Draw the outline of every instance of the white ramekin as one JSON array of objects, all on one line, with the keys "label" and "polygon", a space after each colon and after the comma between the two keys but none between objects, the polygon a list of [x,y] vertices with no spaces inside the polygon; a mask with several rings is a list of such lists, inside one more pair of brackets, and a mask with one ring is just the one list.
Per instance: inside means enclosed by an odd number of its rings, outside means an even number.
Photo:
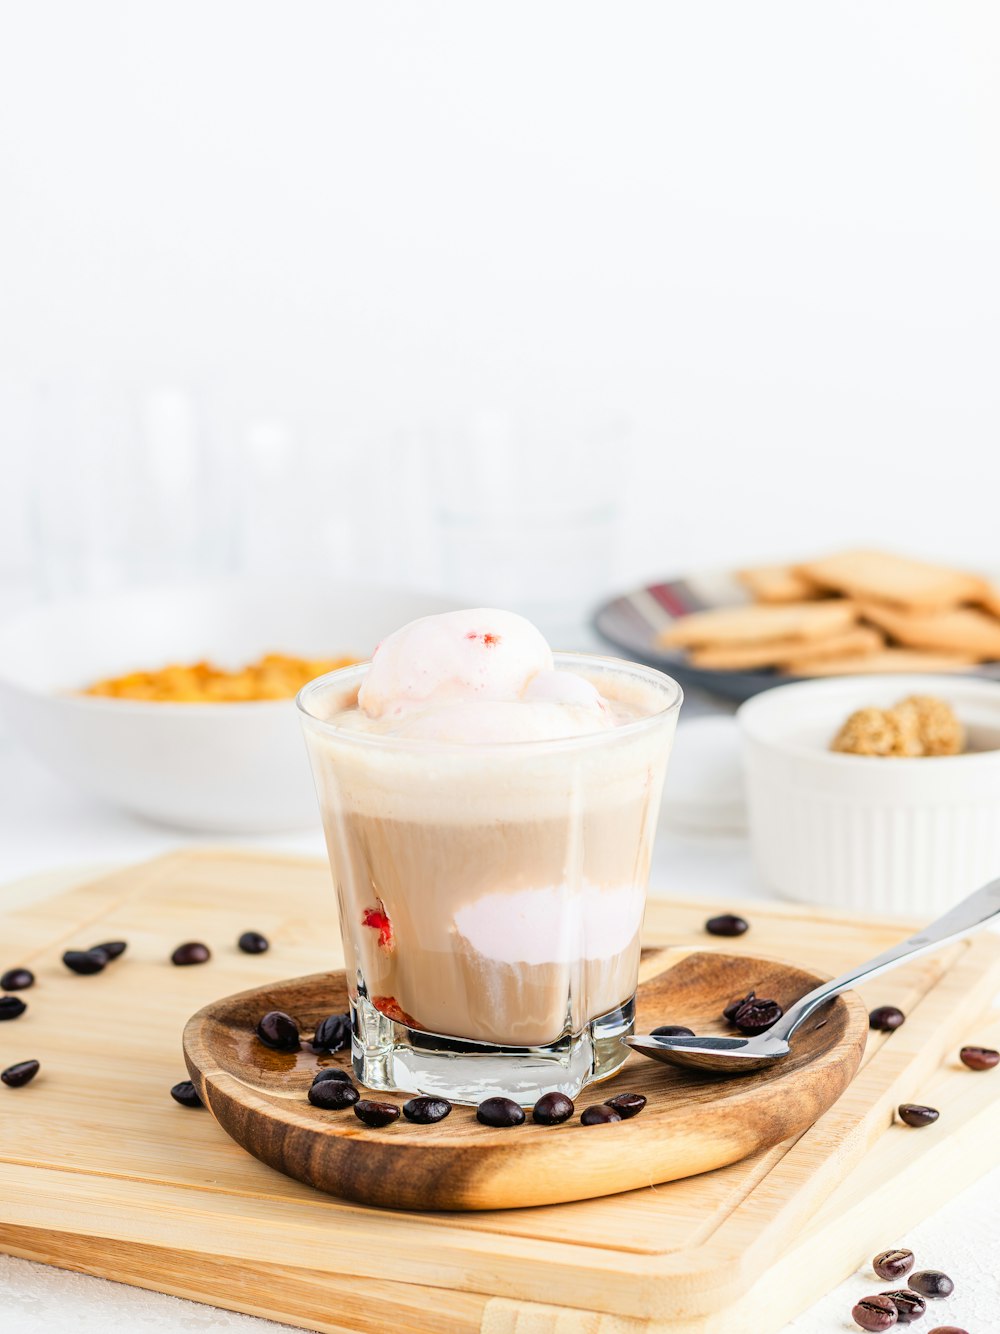
[{"label": "white ramekin", "polygon": [[[772,689],[749,700],[739,710],[751,837],[757,871],[771,889],[792,900],[870,911],[932,917],[987,880],[1000,876],[1000,683],[972,677],[890,675],[806,681]],[[912,694],[933,695],[950,703],[970,732],[970,741],[983,749],[948,758],[872,758],[831,752],[830,741],[851,711],[868,706],[887,707]]]}]

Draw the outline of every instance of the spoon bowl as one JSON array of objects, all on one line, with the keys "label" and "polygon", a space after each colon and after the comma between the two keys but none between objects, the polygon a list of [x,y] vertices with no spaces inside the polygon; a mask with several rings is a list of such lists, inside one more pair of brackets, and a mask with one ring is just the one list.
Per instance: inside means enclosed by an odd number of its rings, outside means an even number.
[{"label": "spoon bowl", "polygon": [[651,1035],[633,1035],[624,1039],[632,1048],[653,1059],[684,1068],[725,1075],[748,1074],[779,1061],[791,1052],[789,1038],[808,1018],[839,994],[906,961],[957,940],[1000,916],[1000,878],[974,892],[922,931],[844,974],[815,988],[789,1007],[778,1021],[763,1033],[749,1038],[723,1037],[658,1037]]}]

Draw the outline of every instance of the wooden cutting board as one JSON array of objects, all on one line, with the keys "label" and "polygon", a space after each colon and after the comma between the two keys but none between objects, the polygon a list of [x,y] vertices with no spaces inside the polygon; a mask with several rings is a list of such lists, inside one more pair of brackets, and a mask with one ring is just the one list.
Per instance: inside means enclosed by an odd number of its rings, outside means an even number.
[{"label": "wooden cutting board", "polygon": [[[1000,1158],[1000,1073],[972,1074],[956,1061],[960,1043],[999,1044],[1000,1023],[986,1013],[1000,982],[1000,941],[985,934],[878,979],[864,991],[865,1004],[898,1003],[909,1018],[896,1034],[872,1036],[861,1072],[842,1097],[806,1134],[717,1172],[593,1201],[469,1215],[400,1213],[341,1202],[280,1175],[236,1147],[207,1113],[178,1107],[167,1090],[184,1075],[179,1036],[189,1014],[219,996],[341,963],[333,897],[325,865],[310,861],[196,851],[131,868],[0,917],[0,963],[30,965],[39,977],[24,1017],[0,1026],[0,1066],[37,1056],[43,1073],[23,1090],[0,1089],[0,1250],[324,1331],[483,1331],[489,1334],[636,1334],[640,1330],[704,1334],[722,1327],[768,1334]],[[827,975],[880,950],[907,932],[911,923],[858,920],[832,913],[767,904],[752,908],[752,929],[740,942],[715,942],[701,930],[712,905],[653,900],[646,916],[646,942],[783,957]],[[128,954],[95,977],[72,976],[59,962],[62,950],[112,938],[129,940]],[[892,1123],[892,1108],[903,1100],[928,1101],[942,1110],[939,1122],[920,1132]],[[189,938],[207,941],[214,959],[203,967],[175,968],[168,961],[173,946]],[[235,938],[246,929],[262,930],[274,942],[269,953],[251,958],[236,951]]]}]

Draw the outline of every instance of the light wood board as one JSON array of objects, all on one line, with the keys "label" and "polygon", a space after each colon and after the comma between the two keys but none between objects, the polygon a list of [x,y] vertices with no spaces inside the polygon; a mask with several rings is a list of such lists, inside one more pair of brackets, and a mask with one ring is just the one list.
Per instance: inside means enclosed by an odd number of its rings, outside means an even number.
[{"label": "light wood board", "polygon": [[[176,1106],[167,1091],[184,1073],[179,1036],[187,1016],[210,1000],[258,984],[340,964],[333,897],[326,868],[312,861],[196,851],[131,868],[0,917],[0,962],[32,965],[38,976],[26,1016],[0,1027],[0,1066],[37,1056],[44,1072],[24,1090],[0,1090],[0,1250],[262,1315],[321,1331],[487,1331],[492,1334],[703,1332],[725,1328],[772,1332],[872,1252],[1000,1159],[1000,1074],[972,1074],[954,1057],[960,1042],[996,1043],[998,1025],[985,1014],[1000,983],[1000,942],[985,934],[876,980],[863,993],[866,1004],[898,1003],[909,1015],[904,1027],[888,1037],[873,1034],[861,1072],[843,1096],[804,1136],[715,1173],[594,1201],[474,1215],[397,1213],[341,1202],[277,1174],[238,1149],[206,1113]],[[740,941],[712,942],[701,927],[712,906],[653,900],[647,914],[646,941],[782,957],[829,975],[882,949],[907,931],[909,923],[858,920],[814,910],[763,904],[747,910],[753,929]],[[129,940],[128,954],[97,977],[75,977],[58,962],[62,949],[118,937]],[[921,1132],[891,1124],[894,1105],[903,1100],[929,1100],[943,1111],[939,1123]],[[209,966],[179,969],[167,962],[172,947],[186,939],[204,939],[215,951]],[[234,940],[245,929],[262,930],[274,943],[265,956],[242,956]]]}]

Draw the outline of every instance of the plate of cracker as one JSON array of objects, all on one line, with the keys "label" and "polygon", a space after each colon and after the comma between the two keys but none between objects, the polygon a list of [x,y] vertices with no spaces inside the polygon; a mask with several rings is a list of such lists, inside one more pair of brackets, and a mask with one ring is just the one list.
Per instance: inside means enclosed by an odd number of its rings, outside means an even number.
[{"label": "plate of cracker", "polygon": [[884,551],[853,549],[799,562],[702,573],[650,585],[605,602],[594,614],[594,627],[614,647],[671,673],[683,682],[739,701],[790,679],[860,674],[970,672],[1000,679],[1000,585],[980,574]]}]

